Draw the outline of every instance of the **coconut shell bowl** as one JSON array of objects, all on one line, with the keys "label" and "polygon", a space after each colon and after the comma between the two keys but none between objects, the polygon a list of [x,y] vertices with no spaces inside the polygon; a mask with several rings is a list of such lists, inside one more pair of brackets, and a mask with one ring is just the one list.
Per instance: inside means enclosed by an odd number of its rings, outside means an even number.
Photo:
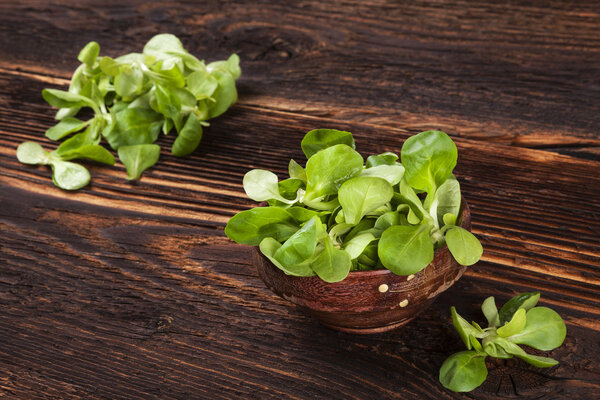
[{"label": "coconut shell bowl", "polygon": [[[334,283],[323,282],[318,276],[306,277],[289,276],[274,265],[256,248],[255,257],[259,276],[274,293],[306,310],[315,317],[324,325],[332,329],[349,333],[368,334],[384,332],[397,328],[409,322],[429,307],[440,294],[452,286],[463,274],[466,268],[455,261],[446,245],[435,251],[433,261],[425,268],[414,275],[403,276],[397,275],[386,269],[363,271],[351,271],[344,280]],[[456,224],[470,231],[471,227],[471,217],[469,207],[463,198],[460,214]]]}]

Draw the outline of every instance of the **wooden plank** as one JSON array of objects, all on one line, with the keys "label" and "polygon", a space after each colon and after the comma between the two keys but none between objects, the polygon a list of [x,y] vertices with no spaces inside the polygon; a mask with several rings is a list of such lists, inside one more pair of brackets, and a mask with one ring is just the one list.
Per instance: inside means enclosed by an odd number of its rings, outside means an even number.
[{"label": "wooden plank", "polygon": [[[518,394],[529,399],[547,395],[587,400],[600,390],[600,376],[593,363],[600,351],[598,340],[600,305],[600,191],[599,162],[542,151],[456,138],[460,156],[457,175],[473,212],[473,229],[485,246],[483,261],[468,269],[464,277],[419,318],[401,330],[364,337],[331,332],[266,289],[253,269],[250,248],[232,243],[221,232],[229,216],[252,205],[241,188],[242,175],[250,168],[269,168],[283,177],[290,156],[303,163],[299,143],[305,131],[322,126],[351,130],[363,155],[399,149],[411,131],[367,123],[341,121],[330,117],[308,116],[241,103],[211,124],[198,151],[181,160],[168,153],[171,137],[160,138],[162,160],[137,183],[126,182],[124,167],[91,165],[92,185],[72,194],[53,187],[48,168],[23,166],[15,158],[15,148],[24,139],[47,143],[42,134],[52,122],[52,110],[35,97],[42,83],[35,77],[0,74],[9,84],[0,86],[0,249],[0,393],[8,397],[25,398],[33,396],[87,398],[358,398],[494,398]],[[557,310],[567,322],[568,335],[564,345],[550,354],[562,363],[553,369],[540,371],[512,361],[496,364],[486,384],[469,396],[449,393],[437,383],[437,371],[445,358],[462,345],[450,322],[449,307],[454,304],[465,317],[479,321],[483,319],[477,306],[487,295],[495,295],[500,304],[518,292],[541,289],[542,303]]]},{"label": "wooden plank", "polygon": [[351,2],[330,2],[306,1],[285,5],[275,1],[259,2],[203,2],[188,4],[172,1],[148,3],[140,0],[124,2],[81,2],[28,0],[23,2],[0,4],[0,26],[4,27],[0,45],[0,67],[11,73],[33,73],[55,82],[57,78],[68,79],[77,64],[76,55],[84,44],[92,40],[98,41],[106,54],[114,55],[141,50],[143,43],[155,33],[167,30],[178,35],[194,54],[214,60],[236,52],[240,54],[244,73],[240,83],[240,104],[264,108],[402,128],[412,131],[440,128],[455,136],[524,147],[543,148],[583,158],[598,159],[600,115],[597,110],[600,99],[600,38],[597,33],[600,16],[599,2],[542,2],[527,4],[486,1],[474,3],[465,2],[417,1],[391,6],[383,1]]}]

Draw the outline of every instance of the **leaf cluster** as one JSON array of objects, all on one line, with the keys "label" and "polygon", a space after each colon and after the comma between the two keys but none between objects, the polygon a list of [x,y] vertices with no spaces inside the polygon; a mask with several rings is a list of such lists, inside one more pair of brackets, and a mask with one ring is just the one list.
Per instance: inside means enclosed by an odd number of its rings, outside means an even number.
[{"label": "leaf cluster", "polygon": [[[170,34],[158,34],[147,42],[142,53],[131,53],[113,59],[107,56],[101,57],[99,44],[91,41],[81,51],[78,57],[82,64],[74,71],[68,91],[44,88],[42,95],[49,104],[59,109],[55,117],[59,122],[45,133],[50,140],[65,140],[47,156],[36,147],[29,142],[20,145],[17,152],[19,160],[26,163],[52,165],[55,185],[70,190],[79,189],[90,182],[89,172],[82,166],[67,161],[75,159],[87,159],[110,165],[115,163],[114,156],[99,143],[103,137],[111,148],[117,151],[120,161],[126,166],[128,179],[138,179],[144,170],[155,164],[159,159],[160,147],[154,144],[161,132],[166,135],[174,129],[177,134],[170,151],[176,156],[186,156],[195,150],[201,140],[204,126],[209,126],[206,121],[225,112],[237,99],[235,82],[241,75],[238,56],[234,54],[227,60],[206,64],[186,51],[178,38]],[[92,118],[84,120],[75,117],[83,110],[92,112]],[[71,171],[63,177],[56,175],[65,170]]]},{"label": "leaf cluster", "polygon": [[484,382],[487,376],[485,360],[487,356],[504,359],[511,358],[515,356],[532,365],[543,368],[555,365],[559,362],[551,358],[529,354],[518,345],[526,345],[539,350],[549,351],[559,347],[564,341],[566,334],[566,327],[560,316],[548,307],[535,307],[540,297],[540,292],[518,294],[507,302],[498,311],[494,297],[488,297],[483,303],[481,307],[489,326],[483,330],[476,322],[469,323],[457,313],[455,307],[451,308],[453,324],[468,350],[456,353],[447,358],[440,369],[439,380],[445,387],[456,392],[464,392],[473,390]]},{"label": "leaf cluster", "polygon": [[457,148],[448,135],[439,131],[426,131],[409,138],[403,145],[400,156],[390,152],[370,156],[365,160],[355,149],[355,143],[351,133],[332,129],[317,129],[307,133],[300,144],[307,160],[304,167],[292,159],[288,165],[289,178],[280,181],[273,172],[257,169],[249,171],[244,177],[243,184],[246,194],[257,202],[268,202],[269,207],[259,207],[241,212],[230,219],[225,230],[228,237],[236,242],[260,247],[261,252],[287,274],[298,276],[318,276],[326,282],[335,282],[344,279],[350,271],[386,268],[399,275],[415,274],[427,266],[433,259],[435,249],[446,244],[456,260],[463,265],[471,265],[478,261],[482,253],[481,243],[470,233],[456,224],[461,204],[460,184],[452,174],[457,161]]}]

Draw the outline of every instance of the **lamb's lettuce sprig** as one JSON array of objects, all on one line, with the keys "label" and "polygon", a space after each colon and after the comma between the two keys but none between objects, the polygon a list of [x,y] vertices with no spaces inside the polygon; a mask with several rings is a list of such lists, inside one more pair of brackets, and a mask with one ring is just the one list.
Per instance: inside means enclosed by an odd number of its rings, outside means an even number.
[{"label": "lamb's lettuce sprig", "polygon": [[[100,57],[100,46],[95,42],[88,43],[80,52],[78,60],[82,63],[73,74],[68,91],[53,89],[44,89],[42,95],[49,104],[60,109],[56,114],[57,124],[46,132],[47,138],[58,141],[67,138],[51,155],[54,180],[58,187],[70,190],[78,189],[89,183],[89,173],[72,175],[68,185],[62,185],[63,180],[56,177],[61,162],[84,158],[111,165],[115,163],[114,156],[100,144],[102,138],[118,153],[120,161],[127,167],[128,179],[138,179],[143,171],[158,162],[160,147],[154,144],[161,132],[166,135],[174,129],[178,133],[170,151],[176,156],[186,156],[195,150],[202,138],[203,128],[209,125],[206,121],[225,112],[237,99],[235,82],[241,75],[238,56],[234,54],[225,61],[218,61],[206,64],[187,52],[178,38],[169,34],[159,34],[150,39],[141,53],[131,53],[113,59],[107,56]],[[18,149],[19,159],[29,159],[23,155],[34,148],[23,143]],[[93,115],[87,120],[81,120],[75,117],[82,110],[89,110]],[[86,170],[82,165],[76,170]]]},{"label": "lamb's lettuce sprig", "polygon": [[548,351],[560,347],[566,336],[566,327],[561,317],[554,311],[546,307],[535,307],[540,297],[540,292],[531,292],[517,295],[504,304],[499,311],[496,306],[494,297],[487,297],[481,307],[489,326],[483,330],[476,322],[470,324],[458,314],[455,308],[451,307],[452,321],[467,349],[449,356],[440,368],[439,379],[443,386],[455,392],[466,392],[475,389],[485,381],[488,372],[485,362],[487,356],[504,359],[511,358],[515,356],[536,367],[545,368],[555,366],[559,362],[551,358],[529,354],[519,346],[523,344],[539,350]]},{"label": "lamb's lettuce sprig", "polygon": [[446,244],[454,257],[461,265],[471,265],[478,261],[482,254],[481,244],[471,233],[457,225],[461,206],[460,185],[452,173],[457,161],[457,150],[452,140],[442,131],[426,131],[409,138],[403,145],[400,157],[390,152],[369,156],[366,161],[355,149],[355,143],[351,133],[332,129],[317,129],[307,133],[300,144],[307,159],[305,168],[292,159],[288,165],[289,178],[280,181],[274,173],[264,170],[251,170],[244,176],[243,185],[247,195],[257,202],[268,202],[269,206],[256,208],[241,212],[230,219],[225,230],[227,236],[236,242],[260,247],[262,253],[287,274],[298,276],[317,275],[328,283],[343,280],[351,270],[365,270],[386,268],[399,275],[417,274],[433,260],[434,250]]}]

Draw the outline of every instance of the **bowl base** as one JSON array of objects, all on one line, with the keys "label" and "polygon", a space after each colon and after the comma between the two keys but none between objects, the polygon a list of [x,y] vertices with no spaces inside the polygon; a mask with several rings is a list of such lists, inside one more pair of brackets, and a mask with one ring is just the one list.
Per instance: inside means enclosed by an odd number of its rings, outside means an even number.
[{"label": "bowl base", "polygon": [[410,318],[405,320],[388,325],[375,327],[361,328],[354,328],[343,326],[331,325],[326,323],[322,321],[319,321],[320,324],[330,329],[346,333],[355,334],[373,334],[386,332],[400,327],[408,323],[415,318]]}]

